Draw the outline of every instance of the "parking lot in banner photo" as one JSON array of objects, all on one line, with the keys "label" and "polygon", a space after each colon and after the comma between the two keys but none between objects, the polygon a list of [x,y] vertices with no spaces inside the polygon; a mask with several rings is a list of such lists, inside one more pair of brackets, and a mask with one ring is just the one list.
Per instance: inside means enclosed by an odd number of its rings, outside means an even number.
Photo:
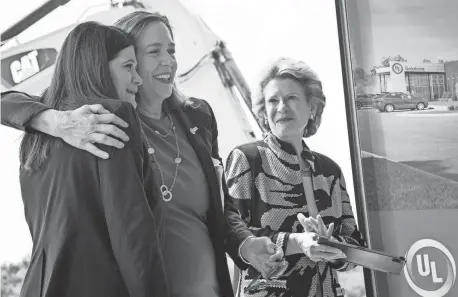
[{"label": "parking lot in banner photo", "polygon": [[358,126],[361,148],[363,150],[418,169],[453,180],[458,182],[458,111],[449,111],[434,109],[422,111],[396,111],[389,113],[379,111],[375,109],[360,109],[358,113]]}]

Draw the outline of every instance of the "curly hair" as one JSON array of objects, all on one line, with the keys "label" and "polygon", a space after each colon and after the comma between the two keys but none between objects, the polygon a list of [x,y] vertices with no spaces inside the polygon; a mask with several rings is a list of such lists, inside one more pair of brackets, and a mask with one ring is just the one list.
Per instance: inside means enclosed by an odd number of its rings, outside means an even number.
[{"label": "curly hair", "polygon": [[321,122],[321,118],[325,105],[326,99],[322,89],[322,84],[317,75],[307,64],[301,61],[290,58],[281,57],[270,64],[268,66],[261,74],[260,82],[257,85],[257,90],[252,99],[252,110],[258,122],[265,131],[270,131],[270,127],[266,120],[266,107],[265,102],[264,89],[268,83],[274,79],[288,78],[293,79],[299,83],[303,87],[306,98],[311,103],[314,114],[313,118],[310,118],[308,123],[304,132],[304,137],[309,137],[315,134]]}]

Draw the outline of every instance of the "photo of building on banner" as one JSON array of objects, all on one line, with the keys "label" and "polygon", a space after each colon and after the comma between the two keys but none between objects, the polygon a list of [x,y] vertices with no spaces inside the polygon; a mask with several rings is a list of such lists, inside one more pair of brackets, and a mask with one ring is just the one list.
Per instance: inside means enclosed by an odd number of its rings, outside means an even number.
[{"label": "photo of building on banner", "polygon": [[364,203],[370,247],[391,254],[405,256],[406,262],[401,277],[376,272],[374,281],[377,297],[407,297],[426,296],[431,297],[458,296],[457,274],[458,240],[456,229],[458,221],[458,33],[456,26],[458,1],[446,0],[434,2],[423,0],[390,1],[362,0],[345,0],[345,20],[348,43],[347,66],[352,79],[351,105],[355,120],[354,130],[359,148]]}]

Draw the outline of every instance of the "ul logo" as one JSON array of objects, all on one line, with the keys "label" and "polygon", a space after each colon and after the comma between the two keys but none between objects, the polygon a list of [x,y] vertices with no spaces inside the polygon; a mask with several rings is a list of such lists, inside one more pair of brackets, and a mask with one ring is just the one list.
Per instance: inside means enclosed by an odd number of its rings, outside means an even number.
[{"label": "ul logo", "polygon": [[[437,276],[436,262],[434,261],[430,261],[429,259],[429,255],[427,254],[418,254],[416,255],[418,271],[419,275],[425,277],[431,275],[433,283],[443,283],[443,278]],[[422,259],[422,255],[423,257],[423,262]]]},{"label": "ul logo", "polygon": [[394,63],[392,66],[392,71],[393,69],[394,73],[399,74],[403,72],[404,68],[400,63]]},{"label": "ul logo", "polygon": [[456,275],[456,264],[452,255],[448,249],[442,243],[429,239],[423,239],[414,243],[409,250],[406,256],[407,263],[404,269],[404,274],[409,285],[418,295],[425,297],[441,297],[448,293],[454,286]]}]

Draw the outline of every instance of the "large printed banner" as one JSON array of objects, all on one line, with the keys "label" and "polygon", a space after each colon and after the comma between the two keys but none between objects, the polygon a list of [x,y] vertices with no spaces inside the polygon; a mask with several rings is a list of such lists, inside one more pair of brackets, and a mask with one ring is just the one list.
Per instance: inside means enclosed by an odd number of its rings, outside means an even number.
[{"label": "large printed banner", "polygon": [[345,31],[348,35],[349,62],[346,66],[351,68],[354,97],[350,98],[356,112],[356,124],[353,128],[359,139],[361,168],[367,225],[372,248],[394,255],[404,255],[407,260],[402,275],[375,273],[375,283],[376,295],[382,297],[427,297],[458,296],[457,272],[458,254],[458,106],[455,86],[458,75],[458,33],[455,24],[458,2],[454,0],[442,0],[440,4],[424,0],[389,1],[366,0],[345,0]]}]

